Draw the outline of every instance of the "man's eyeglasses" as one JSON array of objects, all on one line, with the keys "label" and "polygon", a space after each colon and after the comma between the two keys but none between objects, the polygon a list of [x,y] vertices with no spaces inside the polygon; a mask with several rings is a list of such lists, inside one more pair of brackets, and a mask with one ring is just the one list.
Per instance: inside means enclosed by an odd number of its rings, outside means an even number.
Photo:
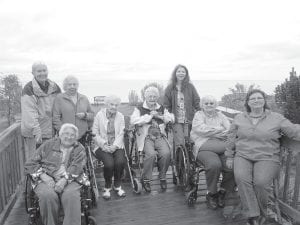
[{"label": "man's eyeglasses", "polygon": [[207,102],[205,103],[203,104],[205,105],[214,105],[214,102]]}]

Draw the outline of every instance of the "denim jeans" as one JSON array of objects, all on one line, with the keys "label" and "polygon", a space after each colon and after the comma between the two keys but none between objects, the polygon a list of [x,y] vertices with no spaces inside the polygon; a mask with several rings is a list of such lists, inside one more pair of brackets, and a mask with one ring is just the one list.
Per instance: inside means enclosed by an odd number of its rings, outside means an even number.
[{"label": "denim jeans", "polygon": [[[58,220],[60,213],[59,214],[60,204],[59,195],[55,192],[53,188],[49,187],[47,184],[43,183],[38,184],[34,191],[37,195],[39,199],[39,203],[41,218],[44,225],[54,225],[58,224]],[[63,208],[64,214],[64,218],[63,225],[81,225],[81,213],[80,190],[80,186],[77,182],[72,182],[67,185],[61,195],[61,203]]]},{"label": "denim jeans", "polygon": [[267,206],[269,195],[271,185],[274,178],[278,175],[280,169],[280,165],[278,162],[263,160],[265,161],[255,161],[247,159],[240,157],[234,157],[234,174],[236,182],[237,182],[238,190],[241,200],[244,212],[247,217],[254,217],[262,215],[263,216],[267,216]]},{"label": "denim jeans", "polygon": [[145,156],[144,160],[144,164],[143,173],[142,175],[143,179],[151,181],[150,180],[152,179],[152,175],[153,167],[157,156],[159,175],[159,179],[164,180],[162,179],[166,179],[166,173],[170,164],[171,158],[171,152],[168,144],[165,138],[164,137],[160,137],[153,140],[148,137],[146,137],[144,147]]}]

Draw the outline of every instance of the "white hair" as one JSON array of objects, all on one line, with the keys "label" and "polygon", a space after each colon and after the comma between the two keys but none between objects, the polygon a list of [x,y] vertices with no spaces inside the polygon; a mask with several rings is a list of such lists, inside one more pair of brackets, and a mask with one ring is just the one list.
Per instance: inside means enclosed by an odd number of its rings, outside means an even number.
[{"label": "white hair", "polygon": [[62,125],[59,131],[59,137],[64,133],[66,129],[70,128],[74,130],[75,132],[76,139],[78,139],[79,134],[78,129],[76,126],[70,123],[66,123]]},{"label": "white hair", "polygon": [[207,96],[202,97],[201,104],[201,108],[203,108],[203,107],[204,102],[211,101],[209,102],[214,102],[215,106],[219,105],[217,103],[217,102],[216,98],[214,96],[210,95],[205,95]]},{"label": "white hair", "polygon": [[151,86],[145,89],[144,94],[145,98],[146,98],[151,94],[155,94],[158,98],[159,96],[159,92],[158,88],[154,87],[155,86]]},{"label": "white hair", "polygon": [[121,100],[121,98],[115,95],[109,95],[107,96],[106,96],[104,100],[105,104],[112,103],[120,104]]},{"label": "white hair", "polygon": [[66,91],[66,86],[69,82],[70,80],[74,80],[78,83],[76,84],[79,84],[78,78],[72,75],[68,75],[70,76],[65,77],[63,81],[63,90]]},{"label": "white hair", "polygon": [[32,72],[37,68],[35,67],[42,65],[46,67],[47,69],[47,65],[43,62],[41,61],[37,61],[33,63],[32,66]]}]

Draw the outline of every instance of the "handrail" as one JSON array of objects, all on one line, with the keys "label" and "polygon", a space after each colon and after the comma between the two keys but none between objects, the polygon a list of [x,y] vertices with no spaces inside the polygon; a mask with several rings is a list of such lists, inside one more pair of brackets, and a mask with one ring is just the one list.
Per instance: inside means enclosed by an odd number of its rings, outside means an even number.
[{"label": "handrail", "polygon": [[300,204],[299,200],[300,180],[300,141],[292,140],[284,136],[281,141],[281,165],[282,165],[279,177],[280,188],[279,199],[279,205],[281,212],[297,224],[300,223]]},{"label": "handrail", "polygon": [[20,127],[20,123],[15,123],[0,134],[0,224],[3,224],[6,217],[16,198],[16,191],[17,193],[24,177],[23,173],[24,161],[25,157],[24,152],[24,146],[23,141],[21,135]]}]

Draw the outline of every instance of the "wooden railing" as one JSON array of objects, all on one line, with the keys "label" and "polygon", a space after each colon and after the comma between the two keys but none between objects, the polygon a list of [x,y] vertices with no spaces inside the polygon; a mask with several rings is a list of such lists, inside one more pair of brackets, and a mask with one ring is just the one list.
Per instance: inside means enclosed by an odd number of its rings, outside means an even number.
[{"label": "wooden railing", "polygon": [[299,200],[300,178],[300,141],[295,141],[285,137],[282,139],[281,164],[282,164],[280,173],[279,178],[279,206],[282,213],[295,224],[300,224],[300,204]]},{"label": "wooden railing", "polygon": [[24,152],[24,147],[22,137],[21,139],[20,123],[15,123],[0,134],[0,224],[2,225],[15,201],[20,188],[24,177],[23,173],[24,161],[25,157]]}]

